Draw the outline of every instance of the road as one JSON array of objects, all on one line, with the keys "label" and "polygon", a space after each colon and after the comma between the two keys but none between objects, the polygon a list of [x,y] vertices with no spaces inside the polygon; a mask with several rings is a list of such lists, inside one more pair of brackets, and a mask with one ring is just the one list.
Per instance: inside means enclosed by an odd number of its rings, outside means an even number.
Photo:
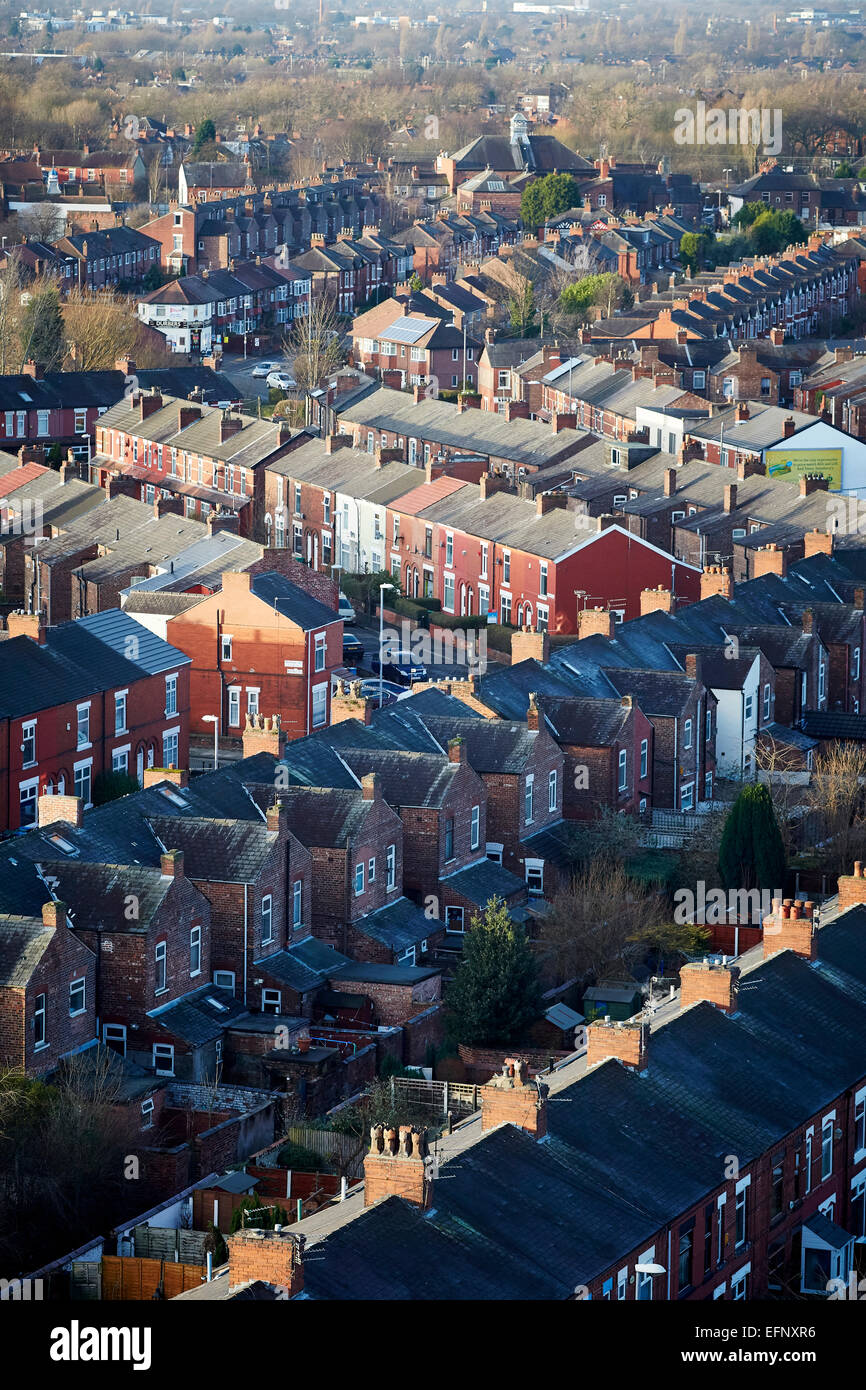
[{"label": "road", "polygon": [[[361,675],[373,674],[369,661],[379,650],[379,630],[377,621],[364,619],[345,627],[345,632],[353,634],[360,638],[364,646],[365,658],[358,668]],[[432,680],[465,679],[470,673],[465,663],[455,661],[446,661],[426,660],[422,649],[417,645],[422,635],[419,631],[414,638],[414,645],[409,648],[422,659],[427,668],[428,678]],[[386,623],[385,632],[393,631],[390,625]],[[437,656],[435,647],[430,656]],[[429,634],[422,634],[429,641]]]},{"label": "road", "polygon": [[291,368],[286,359],[278,352],[267,358],[251,354],[244,361],[243,354],[223,354],[222,371],[240,387],[243,399],[251,399],[258,395],[266,402],[269,397],[269,389],[264,378],[254,378],[252,374],[254,367],[263,360],[274,362],[280,368],[291,372]]}]

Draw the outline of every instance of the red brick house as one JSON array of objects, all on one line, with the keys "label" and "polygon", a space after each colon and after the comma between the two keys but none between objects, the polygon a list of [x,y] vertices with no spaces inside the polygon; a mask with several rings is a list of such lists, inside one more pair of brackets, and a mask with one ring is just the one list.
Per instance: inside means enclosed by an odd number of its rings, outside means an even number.
[{"label": "red brick house", "polygon": [[218,717],[220,734],[241,738],[247,718],[278,715],[285,736],[296,739],[330,723],[331,672],[342,663],[342,621],[336,612],[277,572],[225,572],[221,590],[167,621],[169,640],[188,656],[192,664],[190,692],[191,728],[198,733],[213,733],[213,724],[203,720],[207,713]]},{"label": "red brick house", "polygon": [[41,918],[4,913],[0,918],[0,1065],[33,1074],[52,1071],[62,1056],[80,1050],[96,1038],[96,954],[70,928],[64,903],[51,900],[44,902]]},{"label": "red brick house", "polygon": [[9,614],[9,638],[2,644],[3,694],[0,718],[5,727],[0,758],[0,815],[3,830],[35,824],[38,800],[46,791],[79,796],[84,806],[92,802],[94,781],[101,773],[124,772],[143,780],[146,767],[186,765],[188,758],[189,716],[189,658],[118,610],[111,611],[52,628],[41,627],[37,615]]}]

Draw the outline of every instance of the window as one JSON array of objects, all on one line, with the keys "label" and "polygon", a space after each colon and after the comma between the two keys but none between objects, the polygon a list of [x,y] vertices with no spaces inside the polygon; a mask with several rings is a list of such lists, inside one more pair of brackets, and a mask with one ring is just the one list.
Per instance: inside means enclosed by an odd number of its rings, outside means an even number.
[{"label": "window", "polygon": [[229,635],[223,635],[221,638],[221,660],[229,662],[232,661],[232,648],[233,638]]},{"label": "window", "polygon": [[39,1049],[47,1047],[46,1024],[46,997],[43,993],[36,996],[34,1003],[34,1048]]},{"label": "window", "polygon": [[640,751],[640,776],[641,780],[647,779],[648,771],[648,739],[641,740]]},{"label": "window", "polygon": [[[488,559],[489,547],[487,543],[481,544],[481,555],[480,576],[487,579],[488,569]],[[859,648],[858,650],[858,659],[859,657]]]},{"label": "window", "polygon": [[162,764],[165,768],[178,766],[178,756],[179,736],[177,731],[168,731],[163,734],[162,742],[163,746]]},{"label": "window", "polygon": [[687,750],[692,747],[692,719],[685,720],[683,742],[683,748]]},{"label": "window", "polygon": [[152,1066],[155,1073],[162,1076],[174,1076],[174,1045],[154,1043],[153,1048],[153,1059]]},{"label": "window", "polygon": [[128,773],[129,757],[129,745],[121,749],[116,749],[112,754],[112,771],[118,773]]},{"label": "window", "polygon": [[240,725],[240,698],[241,692],[240,687],[230,687],[228,691],[228,719],[229,725],[235,727]]},{"label": "window", "polygon": [[140,1112],[141,1114],[141,1129],[144,1130],[153,1127],[154,1105],[153,1097],[149,1097],[141,1102]]},{"label": "window", "polygon": [[736,1188],[735,1215],[735,1247],[738,1248],[746,1243],[747,1235],[747,1196],[751,1178],[747,1176],[738,1182]]},{"label": "window", "polygon": [[167,947],[165,942],[159,942],[155,949],[155,994],[163,993],[167,987]]},{"label": "window", "polygon": [[396,846],[392,844],[387,848],[386,855],[386,890],[390,891],[394,889],[396,885]]},{"label": "window", "polygon": [[533,812],[534,780],[533,775],[529,774],[526,778],[525,786],[524,803],[525,822],[527,825],[533,823]]},{"label": "window", "polygon": [[38,778],[19,784],[19,823],[22,828],[36,824],[38,816],[37,803],[39,788],[39,782]]},{"label": "window", "polygon": [[705,1278],[710,1272],[712,1265],[713,1221],[714,1209],[712,1203],[708,1203],[704,1209],[704,1254],[703,1261]]},{"label": "window", "polygon": [[859,680],[860,676],[860,670],[861,650],[859,647],[854,649],[852,661],[852,679]]},{"label": "window", "polygon": [[694,1224],[692,1223],[688,1229],[681,1229],[679,1238],[678,1261],[678,1289],[681,1291],[691,1286],[692,1280],[693,1251],[694,1243]]},{"label": "window", "polygon": [[69,986],[69,1012],[70,1016],[75,1016],[84,1012],[86,1004],[86,981],[82,978],[71,982]]},{"label": "window", "polygon": [[546,597],[548,593],[548,567],[547,563],[540,563],[540,569],[539,592],[539,597]]},{"label": "window", "polygon": [[854,1123],[854,1161],[859,1163],[866,1155],[866,1088],[863,1088],[855,1094]]},{"label": "window", "polygon": [[470,845],[470,850],[478,850],[480,843],[480,806],[473,806],[471,810]]},{"label": "window", "polygon": [[115,693],[115,734],[119,734],[126,731],[127,710],[127,691]]},{"label": "window", "polygon": [[603,1282],[602,1291],[602,1299],[609,1302],[612,1298],[613,1290],[613,1280],[612,1277]]},{"label": "window", "polygon": [[705,775],[704,784],[704,796],[705,800],[713,800],[713,773],[708,771]]},{"label": "window", "polygon": [[549,774],[548,783],[548,808],[550,813],[555,812],[557,808],[558,792],[558,776],[556,770],[552,770]]},{"label": "window", "polygon": [[177,714],[177,675],[173,674],[165,677],[166,696],[165,713],[167,716]]},{"label": "window", "polygon": [[268,1014],[279,1015],[281,1007],[281,991],[272,989],[262,989],[262,1012]]},{"label": "window", "polygon": [[511,571],[511,557],[509,551],[505,551],[503,555],[503,583],[510,583]]},{"label": "window", "polygon": [[190,932],[190,976],[192,977],[201,973],[201,945],[202,931],[200,926],[194,926]]},{"label": "window", "polygon": [[314,670],[317,672],[324,671],[326,662],[326,633],[318,633],[315,637],[315,653]]},{"label": "window", "polygon": [[273,939],[273,904],[271,895],[264,895],[261,900],[262,944],[269,944]]},{"label": "window", "polygon": [[525,859],[525,878],[529,894],[543,894],[543,860],[535,859]]},{"label": "window", "polygon": [[[651,1301],[653,1296],[652,1275],[648,1273],[636,1271],[636,1300],[641,1301]],[[641,1255],[638,1262],[641,1266],[654,1263],[655,1257],[655,1248],[651,1247]]]},{"label": "window", "polygon": [[316,728],[326,724],[328,711],[328,686],[326,681],[312,687],[312,727]]},{"label": "window", "polygon": [[126,1055],[127,1030],[125,1025],[117,1024],[103,1024],[103,1041],[104,1045],[122,1056]]},{"label": "window", "polygon": [[618,790],[622,792],[627,789],[627,754],[626,750],[620,750],[618,759],[619,771],[619,775]]},{"label": "window", "polygon": [[354,890],[355,896],[359,896],[363,894],[365,885],[365,866],[362,860],[355,866],[354,881]]},{"label": "window", "polygon": [[229,990],[233,993],[235,988],[235,976],[234,972],[222,970],[216,970],[213,976],[213,982],[215,986]]},{"label": "window", "polygon": [[446,819],[445,826],[444,847],[445,861],[448,862],[454,858],[454,820],[452,816]]},{"label": "window", "polygon": [[750,721],[753,715],[754,704],[753,695],[747,695],[744,702],[745,708],[744,710],[745,720]]},{"label": "window", "polygon": [[825,1181],[832,1175],[833,1167],[833,1145],[835,1114],[824,1119],[822,1126],[821,1171],[821,1182]]},{"label": "window", "polygon": [[686,784],[681,788],[680,799],[680,810],[685,811],[692,810],[694,805],[694,783],[691,782]]},{"label": "window", "polygon": [[705,371],[696,371],[693,371],[692,383],[693,389],[697,391],[705,389],[706,381],[706,375]]},{"label": "window", "polygon": [[77,706],[77,748],[89,747],[90,742],[90,704]]},{"label": "window", "polygon": [[74,767],[74,796],[81,798],[84,807],[89,807],[91,803],[91,762]]},{"label": "window", "polygon": [[293,887],[293,905],[292,920],[293,928],[301,927],[302,919],[303,881],[299,879],[294,882]]},{"label": "window", "polygon": [[453,565],[453,535],[446,535],[446,557],[445,562],[449,567]]},{"label": "window", "polygon": [[464,911],[463,907],[446,906],[445,911],[445,919],[446,931],[451,932],[458,932],[462,933],[464,930]]},{"label": "window", "polygon": [[819,705],[823,702],[825,693],[825,665],[822,659],[819,665],[818,680],[818,701]]},{"label": "window", "polygon": [[37,431],[38,435],[43,436],[49,434],[49,426],[50,412],[46,410],[37,410]]},{"label": "window", "polygon": [[771,687],[769,683],[765,683],[763,691],[763,718],[765,722],[769,722],[771,715]]},{"label": "window", "polygon": [[443,575],[443,595],[442,604],[444,611],[452,613],[455,611],[455,579],[453,575]]},{"label": "window", "polygon": [[512,599],[510,594],[502,593],[500,597],[500,619],[502,624],[506,625],[510,625],[511,621],[512,605]]},{"label": "window", "polygon": [[723,1192],[717,1199],[716,1222],[716,1238],[717,1264],[721,1264],[723,1258],[724,1248],[724,1228],[725,1216],[726,1196]]},{"label": "window", "polygon": [[36,721],[32,721],[22,725],[22,763],[24,767],[32,766],[36,761]]},{"label": "window", "polygon": [[751,1267],[749,1263],[731,1277],[731,1287],[732,1297],[734,1301],[739,1301],[746,1300],[748,1295],[748,1277]]},{"label": "window", "polygon": [[625,1301],[627,1297],[628,1281],[628,1267],[619,1270],[617,1277],[617,1301]]},{"label": "window", "polygon": [[807,1131],[805,1141],[805,1190],[806,1194],[810,1193],[812,1189],[813,1144],[814,1129],[811,1126]]}]

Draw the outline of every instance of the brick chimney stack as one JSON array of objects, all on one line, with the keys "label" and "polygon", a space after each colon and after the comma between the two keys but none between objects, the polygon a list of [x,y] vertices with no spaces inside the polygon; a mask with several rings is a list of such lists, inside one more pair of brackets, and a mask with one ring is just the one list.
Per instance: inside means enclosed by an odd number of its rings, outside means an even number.
[{"label": "brick chimney stack", "polygon": [[398,1196],[426,1210],[431,1206],[432,1186],[426,1174],[425,1161],[427,1154],[426,1132],[417,1130],[408,1125],[402,1125],[397,1129],[379,1124],[371,1127],[371,1147],[364,1161],[365,1189],[365,1208],[391,1196]]},{"label": "brick chimney stack", "polygon": [[709,566],[702,571],[700,596],[702,600],[716,594],[728,599],[733,598],[733,580],[731,570],[722,566]]},{"label": "brick chimney stack", "polygon": [[801,477],[799,481],[799,495],[802,497],[807,497],[818,491],[828,491],[829,481],[823,474],[809,474]]},{"label": "brick chimney stack", "polygon": [[379,774],[371,772],[364,775],[361,780],[362,797],[364,801],[376,801],[381,795]]},{"label": "brick chimney stack", "polygon": [[180,878],[184,877],[184,854],[182,850],[172,849],[160,855],[160,869],[162,877]]},{"label": "brick chimney stack", "polygon": [[587,1032],[587,1070],[610,1058],[616,1058],[624,1065],[641,1072],[646,1069],[649,1031],[648,1024],[641,1022],[614,1022],[607,1018],[590,1023]]},{"label": "brick chimney stack", "polygon": [[676,493],[676,470],[673,468],[668,468],[664,470],[663,479],[663,495],[666,497],[673,497]]},{"label": "brick chimney stack", "polygon": [[281,715],[277,713],[270,717],[261,714],[253,716],[247,715],[242,737],[243,749],[243,757],[248,758],[261,753],[268,753],[278,759],[283,756],[285,749],[285,735],[281,728]]},{"label": "brick chimney stack", "polygon": [[41,911],[43,925],[47,927],[59,928],[66,925],[67,913],[67,905],[60,901],[50,901],[43,904]]},{"label": "brick chimney stack", "polygon": [[278,1227],[272,1230],[245,1228],[226,1238],[229,1255],[229,1290],[250,1282],[261,1281],[286,1290],[289,1298],[294,1298],[302,1292],[304,1285],[303,1254],[305,1238],[291,1233],[288,1228]]},{"label": "brick chimney stack", "polygon": [[145,768],[143,772],[143,789],[166,781],[182,788],[188,786],[188,771],[184,769],[166,768],[155,768]]},{"label": "brick chimney stack", "polygon": [[539,728],[540,713],[537,701],[538,697],[536,692],[530,692],[528,698],[528,705],[526,718],[527,730],[537,732]]},{"label": "brick chimney stack", "polygon": [[197,420],[201,418],[202,414],[202,407],[185,404],[179,404],[178,413],[178,431],[181,431]]},{"label": "brick chimney stack", "polygon": [[21,610],[14,610],[7,615],[7,630],[11,638],[24,635],[42,645],[45,641],[45,622],[43,613],[28,613]]},{"label": "brick chimney stack", "polygon": [[811,901],[786,900],[774,899],[772,912],[764,918],[762,947],[765,960],[781,951],[789,949],[811,961],[815,959],[816,949],[813,915],[814,905]]},{"label": "brick chimney stack", "polygon": [[789,438],[793,435],[796,429],[796,425],[793,417],[788,416],[783,423],[783,438],[787,440]]},{"label": "brick chimney stack", "polygon": [[808,559],[815,554],[824,554],[832,557],[834,544],[833,535],[814,528],[804,534],[804,558]]},{"label": "brick chimney stack", "polygon": [[682,965],[680,973],[680,1001],[682,1010],[698,1002],[710,1002],[730,1015],[737,1011],[737,994],[740,971],[738,967],[704,959],[702,963],[693,962]]},{"label": "brick chimney stack", "polygon": [[547,1134],[547,1086],[529,1078],[527,1060],[506,1057],[501,1073],[492,1077],[490,1082],[480,1088],[482,1115],[482,1130],[488,1130],[504,1123],[512,1124],[540,1140]]},{"label": "brick chimney stack", "polygon": [[78,796],[42,793],[38,798],[37,808],[38,824],[40,828],[58,822],[62,822],[79,828],[83,822],[83,799]]},{"label": "brick chimney stack", "polygon": [[462,738],[456,737],[449,740],[447,746],[449,762],[458,764],[466,762],[466,745]]},{"label": "brick chimney stack", "polygon": [[163,402],[161,395],[157,392],[148,394],[142,393],[139,399],[140,419],[144,421],[162,408]]},{"label": "brick chimney stack", "polygon": [[784,578],[787,571],[787,552],[774,543],[770,543],[766,546],[758,548],[754,553],[752,578],[758,578],[766,574],[774,574]]},{"label": "brick chimney stack", "polygon": [[863,861],[855,861],[852,874],[838,877],[838,901],[840,913],[856,905],[866,904],[866,874]]},{"label": "brick chimney stack", "polygon": [[219,435],[220,443],[223,443],[231,437],[242,431],[244,424],[242,417],[227,415],[222,415],[219,424]]},{"label": "brick chimney stack", "polygon": [[644,616],[655,611],[670,613],[673,611],[673,596],[670,590],[661,585],[657,587],[642,590],[640,596],[640,615]]},{"label": "brick chimney stack", "polygon": [[582,609],[577,616],[578,637],[583,638],[593,635],[612,637],[615,625],[613,615],[610,611],[599,607],[589,609]]},{"label": "brick chimney stack", "polygon": [[550,654],[550,640],[548,632],[536,632],[527,625],[512,633],[511,664],[515,665],[524,660],[533,659],[545,664],[548,662]]},{"label": "brick chimney stack", "polygon": [[736,510],[737,502],[737,484],[733,483],[724,485],[723,494],[723,510],[727,513],[731,513]]}]

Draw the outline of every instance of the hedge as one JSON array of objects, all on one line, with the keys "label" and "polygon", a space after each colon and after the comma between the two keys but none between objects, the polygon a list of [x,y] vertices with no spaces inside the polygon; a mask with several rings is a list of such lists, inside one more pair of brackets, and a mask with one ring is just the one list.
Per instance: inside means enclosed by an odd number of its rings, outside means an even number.
[{"label": "hedge", "polygon": [[489,624],[487,628],[488,636],[487,640],[488,646],[494,650],[510,654],[512,649],[512,636],[516,628],[499,624]]},{"label": "hedge", "polygon": [[433,624],[441,628],[454,629],[479,630],[489,627],[485,617],[477,615],[463,615],[437,612],[432,617]]},{"label": "hedge", "polygon": [[393,612],[417,622],[421,626],[426,626],[428,615],[428,611],[419,604],[413,600],[399,596],[391,600],[390,607]]},{"label": "hedge", "polygon": [[438,598],[426,597],[418,597],[411,600],[420,607],[430,612],[435,612],[441,610],[441,602]]}]

